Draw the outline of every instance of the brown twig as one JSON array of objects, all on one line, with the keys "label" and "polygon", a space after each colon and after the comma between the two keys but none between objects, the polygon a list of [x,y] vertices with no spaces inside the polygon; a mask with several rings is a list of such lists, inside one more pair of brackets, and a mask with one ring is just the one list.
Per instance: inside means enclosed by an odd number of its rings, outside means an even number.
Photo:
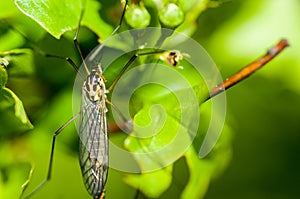
[{"label": "brown twig", "polygon": [[287,47],[289,46],[287,40],[283,39],[282,40],[278,42],[278,44],[268,50],[266,54],[257,60],[249,64],[233,75],[225,80],[225,81],[219,84],[211,90],[210,95],[206,100],[208,100],[213,97],[224,91],[228,89],[236,84],[254,73],[259,69],[261,68],[270,61],[274,58],[283,50]]}]

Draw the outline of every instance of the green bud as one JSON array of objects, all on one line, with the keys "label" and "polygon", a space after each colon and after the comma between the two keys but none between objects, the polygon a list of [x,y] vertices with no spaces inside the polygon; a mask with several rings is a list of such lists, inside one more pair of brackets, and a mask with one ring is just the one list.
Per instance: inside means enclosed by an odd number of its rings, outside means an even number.
[{"label": "green bud", "polygon": [[133,5],[127,8],[125,15],[125,19],[128,25],[133,28],[142,28],[147,27],[150,23],[151,17],[146,8],[137,5]]},{"label": "green bud", "polygon": [[159,16],[160,22],[161,22],[163,27],[165,27],[173,29],[179,26],[184,20],[184,14],[182,10],[175,4],[174,3],[170,3],[166,6],[161,10],[160,9]]}]

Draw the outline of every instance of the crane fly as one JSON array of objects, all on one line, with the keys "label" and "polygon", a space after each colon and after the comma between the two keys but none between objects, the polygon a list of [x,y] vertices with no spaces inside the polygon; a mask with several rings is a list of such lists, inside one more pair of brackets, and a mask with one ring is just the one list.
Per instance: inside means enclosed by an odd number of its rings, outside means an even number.
[{"label": "crane fly", "polygon": [[[97,64],[89,70],[83,56],[77,40],[80,26],[80,22],[83,16],[83,10],[80,16],[78,27],[75,34],[74,41],[75,46],[82,60],[85,71],[88,74],[83,83],[81,93],[82,97],[81,108],[80,112],[76,114],[53,134],[53,137],[48,172],[46,179],[28,195],[24,198],[29,198],[45,185],[45,183],[50,180],[51,176],[56,137],[63,131],[63,129],[80,116],[79,138],[80,136],[79,147],[79,160],[84,183],[89,194],[95,199],[103,199],[105,196],[105,185],[107,180],[109,163],[108,162],[108,127],[106,114],[108,110],[106,106],[106,103],[112,104],[108,101],[106,95],[113,87],[113,85],[107,90],[105,86],[105,79],[102,73],[102,69],[100,64]],[[79,74],[83,78],[84,76],[74,62],[70,58],[49,54],[42,52],[43,55],[47,57],[52,57],[65,60],[71,64],[72,66]],[[126,0],[124,6],[119,24],[110,35],[111,36],[119,29],[122,23],[128,2],[127,0]],[[130,64],[131,62],[124,66],[124,68],[116,78],[114,81],[118,80],[122,74]],[[28,180],[24,185],[21,198],[28,184]]]},{"label": "crane fly", "polygon": [[80,132],[79,157],[82,174],[86,188],[90,195],[94,196],[94,198],[104,198],[104,187],[107,179],[108,171],[108,141],[106,112],[108,111],[106,105],[106,94],[109,90],[106,90],[104,80],[102,76],[101,66],[99,65],[98,69],[93,69],[87,77],[82,86],[82,106],[81,113]]}]

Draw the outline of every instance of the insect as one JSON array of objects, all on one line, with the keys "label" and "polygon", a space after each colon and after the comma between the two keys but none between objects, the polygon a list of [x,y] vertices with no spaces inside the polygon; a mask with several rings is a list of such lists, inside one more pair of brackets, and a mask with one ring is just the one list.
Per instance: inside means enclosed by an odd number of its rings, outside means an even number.
[{"label": "insect", "polygon": [[98,69],[94,69],[91,71],[83,85],[82,92],[82,106],[80,131],[83,135],[80,140],[79,151],[80,149],[80,162],[82,174],[85,180],[85,184],[88,191],[95,198],[104,198],[104,189],[108,172],[108,146],[107,123],[106,114],[107,110],[106,105],[106,94],[107,92],[103,78],[101,77],[102,73],[100,65]]},{"label": "insect", "polygon": [[[95,199],[101,199],[105,197],[105,186],[108,174],[108,134],[107,136],[108,127],[106,115],[107,111],[106,103],[110,103],[106,98],[106,94],[110,91],[105,88],[105,79],[102,74],[102,70],[100,64],[96,64],[90,71],[85,62],[78,43],[77,40],[80,25],[79,24],[74,39],[75,45],[83,61],[83,65],[87,76],[82,85],[82,101],[80,113],[76,114],[67,122],[54,133],[51,150],[49,166],[47,177],[34,191],[25,197],[26,198],[30,197],[43,187],[46,182],[50,180],[51,176],[52,167],[54,152],[56,138],[63,130],[63,129],[80,116],[81,120],[79,130],[80,141],[79,146],[79,159],[84,183],[89,194]],[[74,69],[80,73],[79,69],[71,59],[49,54],[45,56],[66,59],[74,68]],[[128,2],[126,0],[119,24],[111,34],[112,36],[120,27],[125,13],[126,7]],[[82,18],[83,14],[82,11],[80,19]],[[129,66],[129,64],[124,67],[125,71],[127,66]],[[79,75],[83,77],[83,73]]]},{"label": "insect", "polygon": [[[87,77],[82,86],[82,108],[79,114],[77,114],[57,131],[54,136],[51,152],[51,157],[48,175],[49,180],[50,179],[54,148],[56,136],[70,123],[81,115],[80,136],[80,159],[83,177],[88,191],[94,198],[104,198],[104,189],[107,178],[108,162],[108,148],[107,127],[106,114],[107,110],[106,103],[110,103],[106,99],[106,93],[112,89],[106,89],[105,84],[105,80],[102,74],[102,70],[100,65],[96,65],[90,70],[86,69]],[[279,44],[269,50],[266,56],[250,65],[235,75],[229,78],[224,82],[218,85],[215,89],[211,91],[210,96],[207,100],[230,87],[247,76],[253,73],[257,69],[265,64],[287,46],[287,42],[283,39]],[[173,66],[177,65],[181,58],[177,54],[181,52],[172,51],[166,52],[167,56],[167,62]],[[124,67],[120,75],[128,68],[130,64],[137,56],[133,56]],[[79,50],[78,43],[75,43],[77,47]]]}]

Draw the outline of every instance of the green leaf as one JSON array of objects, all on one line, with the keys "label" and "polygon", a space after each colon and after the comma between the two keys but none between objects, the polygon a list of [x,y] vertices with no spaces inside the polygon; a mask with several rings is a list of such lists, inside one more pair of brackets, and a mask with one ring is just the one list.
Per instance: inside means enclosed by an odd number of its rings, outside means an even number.
[{"label": "green leaf", "polygon": [[4,52],[0,52],[0,56],[1,56],[9,62],[9,65],[8,70],[10,76],[23,76],[32,75],[34,72],[34,68],[33,51],[30,49],[15,49],[13,50]]},{"label": "green leaf", "polygon": [[103,20],[103,19],[99,14],[99,10],[105,10],[105,6],[104,8],[101,7],[103,7],[99,2],[99,1],[88,0],[86,3],[85,8],[84,7],[85,11],[84,16],[82,21],[82,25],[84,25],[90,29],[95,33],[96,33],[99,38],[101,38],[101,40],[105,39],[112,33],[114,28]]},{"label": "green leaf", "polygon": [[49,33],[53,36],[58,39],[67,31],[75,29],[80,21],[80,14],[82,9],[84,4],[84,14],[81,24],[86,26],[94,32],[100,37],[104,39],[108,37],[113,31],[113,27],[104,21],[99,14],[99,12],[102,8],[101,4],[97,1],[91,0],[87,0],[83,5],[81,0],[41,0],[43,1],[36,0],[32,1],[26,0],[16,0],[15,2],[18,7],[24,14],[28,16],[35,21]]},{"label": "green leaf", "polygon": [[[7,51],[3,52],[0,52],[1,65],[0,70],[0,81],[1,88],[0,95],[0,121],[1,119],[0,128],[6,130],[1,132],[1,136],[6,137],[13,136],[13,133],[21,133],[28,130],[33,128],[32,124],[28,118],[24,108],[23,103],[15,93],[11,90],[5,86],[8,78],[15,77],[22,77],[34,74],[34,66],[33,51],[30,49],[15,49]],[[9,82],[10,87],[15,88],[19,88],[12,86],[16,83],[12,78]]]},{"label": "green leaf", "polygon": [[[1,120],[2,122],[12,120],[6,124],[8,124],[12,125],[8,127],[6,132],[9,133],[11,129],[17,130],[15,129],[20,129],[24,130],[27,129],[32,129],[33,127],[31,123],[28,118],[22,102],[14,93],[14,92],[7,88],[5,88],[1,90],[0,98],[0,102],[1,106],[0,107],[0,111],[5,110],[6,114],[2,114],[1,116]],[[15,118],[14,119],[10,113],[13,113]],[[19,124],[16,127],[15,124]],[[5,123],[1,124],[4,125],[4,124]]]},{"label": "green leaf", "polygon": [[182,194],[182,198],[185,199],[192,199],[203,198],[206,192],[209,185],[211,179],[212,171],[211,167],[206,161],[202,160],[199,159],[196,152],[193,147],[190,147],[188,151],[185,154],[186,159],[188,167],[189,167],[190,177],[185,189]]},{"label": "green leaf", "polygon": [[[191,138],[197,130],[195,126],[199,113],[194,109],[198,107],[198,102],[195,98],[193,88],[199,89],[195,85],[201,86],[201,78],[194,73],[192,68],[186,67],[176,70],[168,65],[156,67],[154,71],[150,68],[144,69],[141,74],[132,75],[134,78],[143,76],[146,80],[150,75],[155,83],[159,82],[162,85],[156,84],[152,84],[141,87],[131,96],[131,103],[132,113],[134,116],[134,130],[125,141],[125,148],[132,152],[142,172],[140,179],[149,179],[147,180],[136,180],[137,177],[130,178],[130,185],[140,188],[143,193],[150,197],[156,197],[162,194],[170,185],[172,178],[170,167],[175,160],[182,156],[184,152],[192,142]],[[153,179],[166,179],[159,182],[160,188],[153,190]],[[189,83],[180,81],[182,77],[192,75],[193,78],[189,79]],[[157,170],[156,172],[146,173],[153,170]],[[207,95],[204,91],[201,95]],[[189,85],[194,83],[194,87]],[[140,83],[144,82],[141,78]]]},{"label": "green leaf", "polygon": [[81,14],[82,5],[80,0],[14,0],[17,6],[23,13],[31,18],[35,21],[54,37],[59,39],[62,34],[67,31],[76,28],[78,24],[79,20],[80,12]]},{"label": "green leaf", "polygon": [[198,154],[200,148],[203,141],[203,136],[205,136],[210,123],[211,113],[211,103],[207,102],[201,105],[201,118],[197,135],[192,145],[189,149],[184,155],[188,168],[190,176],[186,185],[182,193],[181,198],[186,199],[196,199],[204,197],[210,184],[211,180],[217,177],[222,174],[224,170],[228,165],[231,159],[232,153],[231,142],[232,144],[232,132],[230,127],[225,123],[221,133],[218,141],[209,155],[202,159],[200,159]]},{"label": "green leaf", "polygon": [[133,174],[125,176],[124,181],[133,187],[140,190],[141,191],[146,195],[151,198],[157,198],[171,185],[172,179],[172,165],[169,166],[159,170],[147,173],[136,175]]},{"label": "green leaf", "polygon": [[[132,152],[141,169],[144,170],[159,169],[155,171],[142,173],[139,175],[127,175],[125,179],[127,183],[143,192],[147,197],[156,198],[166,191],[171,184],[172,180],[172,164],[166,167],[163,167],[174,160],[174,152],[171,148],[168,151],[160,152],[164,147],[169,145],[173,140],[177,133],[175,129],[179,129],[178,121],[171,116],[164,114],[160,106],[152,107],[148,106],[143,108],[136,114],[134,119],[135,125],[135,132],[125,140],[125,147]],[[152,119],[152,123],[145,127],[147,129],[142,129],[136,128],[139,126],[143,127],[148,124]],[[183,136],[181,136],[180,141],[185,142]],[[188,143],[190,137],[186,137]],[[141,138],[141,133],[144,138]],[[154,136],[150,134],[157,134]],[[150,113],[148,114],[150,108]]]},{"label": "green leaf", "polygon": [[[134,131],[131,136],[128,137],[125,142],[125,147],[129,149],[136,154],[136,160],[138,161],[139,165],[142,170],[152,170],[157,168],[161,168],[161,165],[166,165],[171,162],[174,158],[174,153],[177,153],[175,146],[171,146],[175,150],[162,151],[165,153],[159,153],[159,151],[163,150],[165,146],[172,144],[173,139],[175,139],[177,134],[177,130],[179,129],[183,130],[179,123],[177,119],[173,118],[170,114],[166,116],[163,111],[162,107],[158,106],[146,106],[138,112],[135,116],[134,120],[135,124],[134,127]],[[183,146],[185,142],[189,142],[189,136],[183,137],[182,135],[181,140]],[[148,114],[149,112],[152,122],[149,124],[150,119]],[[185,135],[187,135],[187,129],[185,129]],[[133,137],[135,136],[139,138]],[[139,155],[144,154],[146,155]]]}]

